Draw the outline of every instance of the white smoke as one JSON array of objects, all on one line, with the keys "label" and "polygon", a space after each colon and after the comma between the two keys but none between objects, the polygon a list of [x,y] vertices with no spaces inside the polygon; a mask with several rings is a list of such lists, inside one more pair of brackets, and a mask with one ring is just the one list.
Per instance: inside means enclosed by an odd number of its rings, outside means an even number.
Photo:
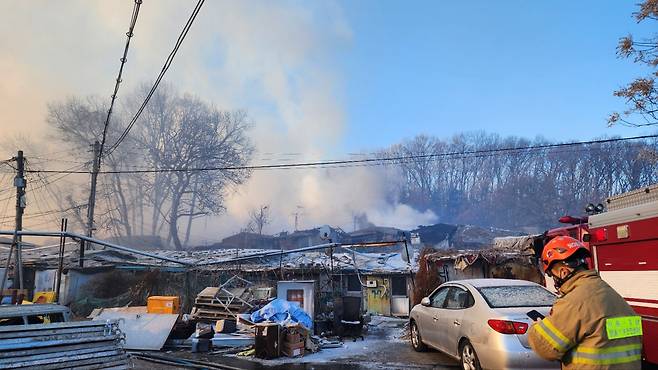
[{"label": "white smoke", "polygon": [[248,211],[267,204],[275,222],[267,227],[267,231],[292,230],[294,222],[293,212],[301,212],[299,229],[314,227],[324,224],[341,227],[346,231],[352,231],[355,216],[365,214],[370,222],[376,225],[411,229],[421,224],[428,224],[436,222],[437,216],[430,211],[421,213],[408,206],[389,199],[398,180],[390,175],[394,172],[378,168],[358,167],[348,168],[301,170],[289,170],[277,172],[257,172],[245,187],[228,199],[228,214],[219,219],[229,222],[233,221],[232,228],[246,224],[248,217]]},{"label": "white smoke", "polygon": [[[195,94],[223,109],[246,109],[255,124],[251,132],[256,149],[254,163],[276,163],[325,159],[339,156],[346,126],[351,123],[346,121],[341,70],[336,66],[337,56],[351,47],[352,31],[339,5],[333,2],[207,1],[166,78],[182,91]],[[118,65],[133,2],[81,1],[36,4],[17,0],[0,3],[0,31],[4,36],[0,42],[0,68],[12,71],[0,86],[0,120],[3,134],[26,133],[42,136],[47,102],[69,95],[95,94],[109,97]],[[274,222],[264,230],[271,233],[294,228],[293,212],[300,212],[300,229],[328,224],[351,229],[354,213],[365,213],[374,224],[408,228],[437,221],[431,212],[421,213],[391,199],[390,194],[397,180],[389,172],[369,167],[270,171],[256,171],[247,183],[231,191],[226,200],[227,213],[194,224],[194,242],[215,241],[240,230],[247,223],[250,210],[268,204]],[[123,94],[142,82],[154,79],[195,2],[168,1],[143,2],[124,75]]]}]

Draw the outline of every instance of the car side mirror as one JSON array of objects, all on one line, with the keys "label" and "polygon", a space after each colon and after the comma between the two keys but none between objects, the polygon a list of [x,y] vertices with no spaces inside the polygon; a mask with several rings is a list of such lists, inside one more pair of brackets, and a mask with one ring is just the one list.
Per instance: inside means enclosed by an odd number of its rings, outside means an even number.
[{"label": "car side mirror", "polygon": [[429,297],[426,297],[422,298],[422,299],[420,303],[423,306],[430,306],[430,302]]}]

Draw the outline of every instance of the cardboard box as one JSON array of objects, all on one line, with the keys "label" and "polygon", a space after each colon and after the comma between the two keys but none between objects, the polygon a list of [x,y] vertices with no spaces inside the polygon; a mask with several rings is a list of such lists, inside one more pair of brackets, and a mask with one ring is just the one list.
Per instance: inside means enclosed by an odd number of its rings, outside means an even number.
[{"label": "cardboard box", "polygon": [[176,296],[149,296],[147,302],[147,313],[162,314],[180,314],[181,307],[180,306],[180,297]]},{"label": "cardboard box", "polygon": [[286,333],[285,338],[284,336],[284,341],[290,343],[297,343],[301,341],[302,341],[302,337],[300,333]]},{"label": "cardboard box", "polygon": [[287,342],[283,342],[282,345],[283,348],[291,349],[304,348],[305,343],[303,341],[301,342],[291,343]]},{"label": "cardboard box", "polygon": [[286,356],[289,357],[293,357],[304,356],[304,348],[297,348],[299,349],[294,349],[289,351],[283,348],[281,352]]},{"label": "cardboard box", "polygon": [[292,357],[303,356],[304,354],[304,349],[305,345],[303,341],[296,343],[292,343],[284,342],[281,347],[281,353],[288,357]]}]

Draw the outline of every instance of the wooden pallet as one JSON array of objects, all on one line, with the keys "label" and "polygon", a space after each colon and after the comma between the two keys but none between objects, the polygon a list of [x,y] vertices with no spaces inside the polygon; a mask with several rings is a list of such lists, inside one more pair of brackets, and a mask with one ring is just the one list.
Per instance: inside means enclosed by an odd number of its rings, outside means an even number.
[{"label": "wooden pallet", "polygon": [[[252,306],[249,302],[253,300],[253,294],[250,288],[244,287],[228,287],[226,283],[219,287],[207,287],[198,294],[195,300],[194,309],[192,315],[197,319],[204,321],[215,321],[219,319],[235,319],[235,315],[249,310]],[[241,278],[235,277],[239,280]]]},{"label": "wooden pallet", "polygon": [[212,323],[216,322],[218,320],[235,320],[235,316],[234,315],[224,314],[214,314],[200,313],[193,316],[196,320],[209,322]]},{"label": "wooden pallet", "polygon": [[225,291],[222,290],[218,287],[207,287],[198,294],[196,298],[208,299],[212,300],[218,298],[229,298],[236,297],[244,298],[244,296],[249,296],[249,293],[246,288],[226,288]]},{"label": "wooden pallet", "polygon": [[241,303],[221,304],[223,303],[210,303],[195,301],[195,306],[200,307],[205,307],[209,309],[224,310],[228,309],[231,310],[239,310],[247,306]]}]

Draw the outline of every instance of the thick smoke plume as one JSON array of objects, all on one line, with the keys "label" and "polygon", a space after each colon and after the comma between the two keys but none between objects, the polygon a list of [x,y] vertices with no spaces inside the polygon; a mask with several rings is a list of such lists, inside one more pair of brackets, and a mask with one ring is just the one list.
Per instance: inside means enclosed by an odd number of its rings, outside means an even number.
[{"label": "thick smoke plume", "polygon": [[[315,3],[248,1],[215,1],[206,3],[167,76],[168,82],[225,110],[246,109],[253,121],[251,133],[257,152],[254,163],[271,163],[315,160],[341,157],[343,140],[348,124],[344,108],[341,72],[336,66],[336,56],[350,47],[353,33],[339,5],[332,2]],[[33,4],[15,0],[0,3],[0,31],[4,36],[0,42],[0,69],[12,71],[0,86],[0,119],[3,135],[29,135],[33,141],[42,143],[42,152],[65,149],[52,144],[44,121],[47,103],[67,96],[106,95],[108,100],[125,38],[132,2],[70,1],[64,6],[58,3]],[[420,213],[398,202],[391,195],[397,180],[392,172],[373,167],[255,172],[246,185],[231,190],[225,215],[195,221],[193,243],[211,242],[240,230],[248,221],[250,210],[268,204],[273,221],[264,231],[270,233],[294,229],[293,213],[297,211],[300,229],[328,223],[351,231],[355,215],[365,214],[373,224],[408,228],[437,221],[433,212]],[[119,97],[141,83],[155,77],[195,2],[172,1],[144,2],[136,28]],[[43,167],[62,167],[62,163],[44,163]],[[364,149],[372,149],[364,142]]]}]

